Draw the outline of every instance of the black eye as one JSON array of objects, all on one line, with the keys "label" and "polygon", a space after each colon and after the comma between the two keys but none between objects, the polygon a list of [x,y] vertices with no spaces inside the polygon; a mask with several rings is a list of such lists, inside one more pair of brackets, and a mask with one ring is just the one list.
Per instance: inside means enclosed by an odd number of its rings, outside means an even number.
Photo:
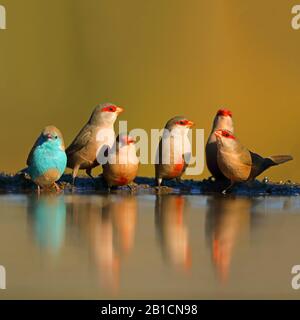
[{"label": "black eye", "polygon": [[55,136],[55,139],[58,139],[58,136]]},{"label": "black eye", "polygon": [[183,125],[186,123],[184,121],[180,121],[180,124]]},{"label": "black eye", "polygon": [[115,110],[111,107],[109,110],[112,112]]}]

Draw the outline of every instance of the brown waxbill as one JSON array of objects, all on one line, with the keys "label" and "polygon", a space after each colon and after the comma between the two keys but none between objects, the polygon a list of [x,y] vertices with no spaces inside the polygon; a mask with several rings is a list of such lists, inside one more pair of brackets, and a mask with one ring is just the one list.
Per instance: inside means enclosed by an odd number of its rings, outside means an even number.
[{"label": "brown waxbill", "polygon": [[232,111],[225,109],[220,109],[215,116],[211,132],[207,141],[205,152],[206,154],[206,160],[207,166],[210,172],[215,179],[220,180],[226,180],[226,178],[221,171],[218,166],[217,161],[217,146],[216,137],[214,133],[216,130],[223,129],[228,130],[234,132],[232,116]]},{"label": "brown waxbill", "polygon": [[103,176],[106,181],[109,188],[115,186],[122,186],[126,185],[130,186],[137,175],[139,164],[139,160],[136,154],[135,139],[127,134],[124,133],[117,136],[114,146],[108,151],[107,163],[103,164]]},{"label": "brown waxbill", "polygon": [[214,132],[217,139],[217,163],[223,175],[231,181],[230,187],[223,191],[224,194],[236,182],[242,182],[252,180],[254,179],[263,172],[270,167],[284,163],[293,159],[291,155],[277,155],[264,158],[257,154],[250,151],[239,142],[231,131],[221,129]]},{"label": "brown waxbill", "polygon": [[[87,174],[92,178],[91,172],[93,168],[99,165],[97,158],[98,155],[113,144],[115,139],[114,132],[114,124],[119,114],[123,112],[123,108],[117,106],[111,103],[105,103],[97,106],[94,110],[89,120],[84,127],[83,127],[74,140],[66,150],[66,152],[68,159],[67,167],[73,169],[73,185],[79,169],[85,169]],[[101,138],[101,131],[107,135],[102,134]]]},{"label": "brown waxbill", "polygon": [[167,121],[164,132],[159,144],[157,152],[155,167],[155,174],[157,186],[160,187],[163,179],[172,179],[176,178],[180,182],[181,177],[184,173],[186,168],[188,165],[189,158],[191,154],[191,147],[190,142],[188,138],[188,131],[194,124],[193,122],[182,116],[177,116]]}]

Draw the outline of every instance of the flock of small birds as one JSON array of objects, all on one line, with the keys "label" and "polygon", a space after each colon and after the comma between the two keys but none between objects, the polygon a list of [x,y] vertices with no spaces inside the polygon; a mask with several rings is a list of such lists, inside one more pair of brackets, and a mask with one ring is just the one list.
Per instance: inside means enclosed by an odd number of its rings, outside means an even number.
[{"label": "flock of small birds", "polygon": [[[100,155],[105,155],[107,160],[102,166],[102,173],[101,178],[108,191],[115,187],[122,187],[126,186],[132,191],[136,186],[139,163],[135,146],[136,139],[127,133],[121,133],[115,139],[114,124],[120,114],[124,109],[112,103],[105,103],[97,106],[93,111],[88,121],[82,128],[69,146],[65,148],[63,136],[59,129],[52,125],[45,127],[35,142],[27,158],[27,167],[19,172],[35,183],[38,193],[42,190],[55,190],[59,193],[64,185],[61,179],[67,167],[73,170],[70,184],[75,188],[78,171],[84,169],[95,185],[100,179],[92,177],[92,169],[100,165],[99,161]],[[220,109],[215,116],[210,134],[205,149],[207,166],[212,176],[206,181],[221,186],[218,190],[224,194],[230,191],[234,184],[254,181],[256,177],[270,167],[292,160],[291,155],[280,155],[264,157],[250,151],[239,142],[235,135],[231,111],[226,109]],[[165,123],[165,131],[169,134],[163,134],[157,150],[158,160],[155,166],[155,189],[160,192],[173,181],[178,184],[186,185],[189,180],[181,179],[189,164],[188,158],[180,146],[187,137],[190,129],[195,123],[183,116],[175,116]],[[105,139],[98,139],[102,132],[106,133]],[[266,185],[269,181],[263,181]],[[165,159],[170,159],[166,163]]]}]

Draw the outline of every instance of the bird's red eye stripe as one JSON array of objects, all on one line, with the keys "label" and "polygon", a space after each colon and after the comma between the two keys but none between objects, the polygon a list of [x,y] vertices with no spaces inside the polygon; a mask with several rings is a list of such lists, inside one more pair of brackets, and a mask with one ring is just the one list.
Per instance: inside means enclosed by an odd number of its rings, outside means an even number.
[{"label": "bird's red eye stripe", "polygon": [[185,126],[188,125],[188,120],[179,120],[181,121],[177,121],[176,124],[179,125]]},{"label": "bird's red eye stripe", "polygon": [[232,117],[232,112],[230,110],[226,109],[220,109],[219,111],[218,109],[217,115],[220,116],[227,116]]},{"label": "bird's red eye stripe", "polygon": [[234,139],[236,138],[233,136],[233,135],[226,131],[222,131],[222,136],[227,138]]},{"label": "bird's red eye stripe", "polygon": [[105,112],[116,112],[117,109],[116,106],[108,106],[104,108],[100,111]]}]

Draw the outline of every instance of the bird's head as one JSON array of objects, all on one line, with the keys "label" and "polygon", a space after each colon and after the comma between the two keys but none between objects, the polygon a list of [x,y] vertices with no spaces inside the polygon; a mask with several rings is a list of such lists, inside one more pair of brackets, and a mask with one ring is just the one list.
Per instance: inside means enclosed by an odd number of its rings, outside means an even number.
[{"label": "bird's head", "polygon": [[176,116],[168,121],[165,127],[165,129],[166,129],[173,133],[182,135],[187,134],[189,130],[194,124],[194,122],[190,120],[183,116]]},{"label": "bird's head", "polygon": [[42,132],[40,138],[41,136],[42,141],[40,142],[44,143],[46,143],[45,142],[51,146],[55,146],[60,147],[63,151],[65,148],[64,141],[62,135],[62,134],[59,129],[54,126],[50,125],[50,126],[45,127]]},{"label": "bird's head", "polygon": [[108,127],[113,126],[113,125],[117,118],[119,114],[123,112],[124,110],[123,108],[114,104],[110,103],[102,103],[104,104],[99,104],[94,110],[92,114],[90,119],[90,123],[96,125],[103,125]]},{"label": "bird's head", "polygon": [[233,132],[234,128],[233,127],[233,122],[232,117],[233,115],[231,111],[227,109],[219,109],[214,119],[213,128],[213,130],[222,129],[226,129],[232,132]]},{"label": "bird's head", "polygon": [[231,131],[224,129],[219,129],[214,132],[214,134],[216,137],[218,145],[228,147],[230,147],[236,143],[236,138]]},{"label": "bird's head", "polygon": [[226,109],[219,109],[217,113],[217,116],[222,117],[231,117],[232,119],[232,112],[230,110]]}]

